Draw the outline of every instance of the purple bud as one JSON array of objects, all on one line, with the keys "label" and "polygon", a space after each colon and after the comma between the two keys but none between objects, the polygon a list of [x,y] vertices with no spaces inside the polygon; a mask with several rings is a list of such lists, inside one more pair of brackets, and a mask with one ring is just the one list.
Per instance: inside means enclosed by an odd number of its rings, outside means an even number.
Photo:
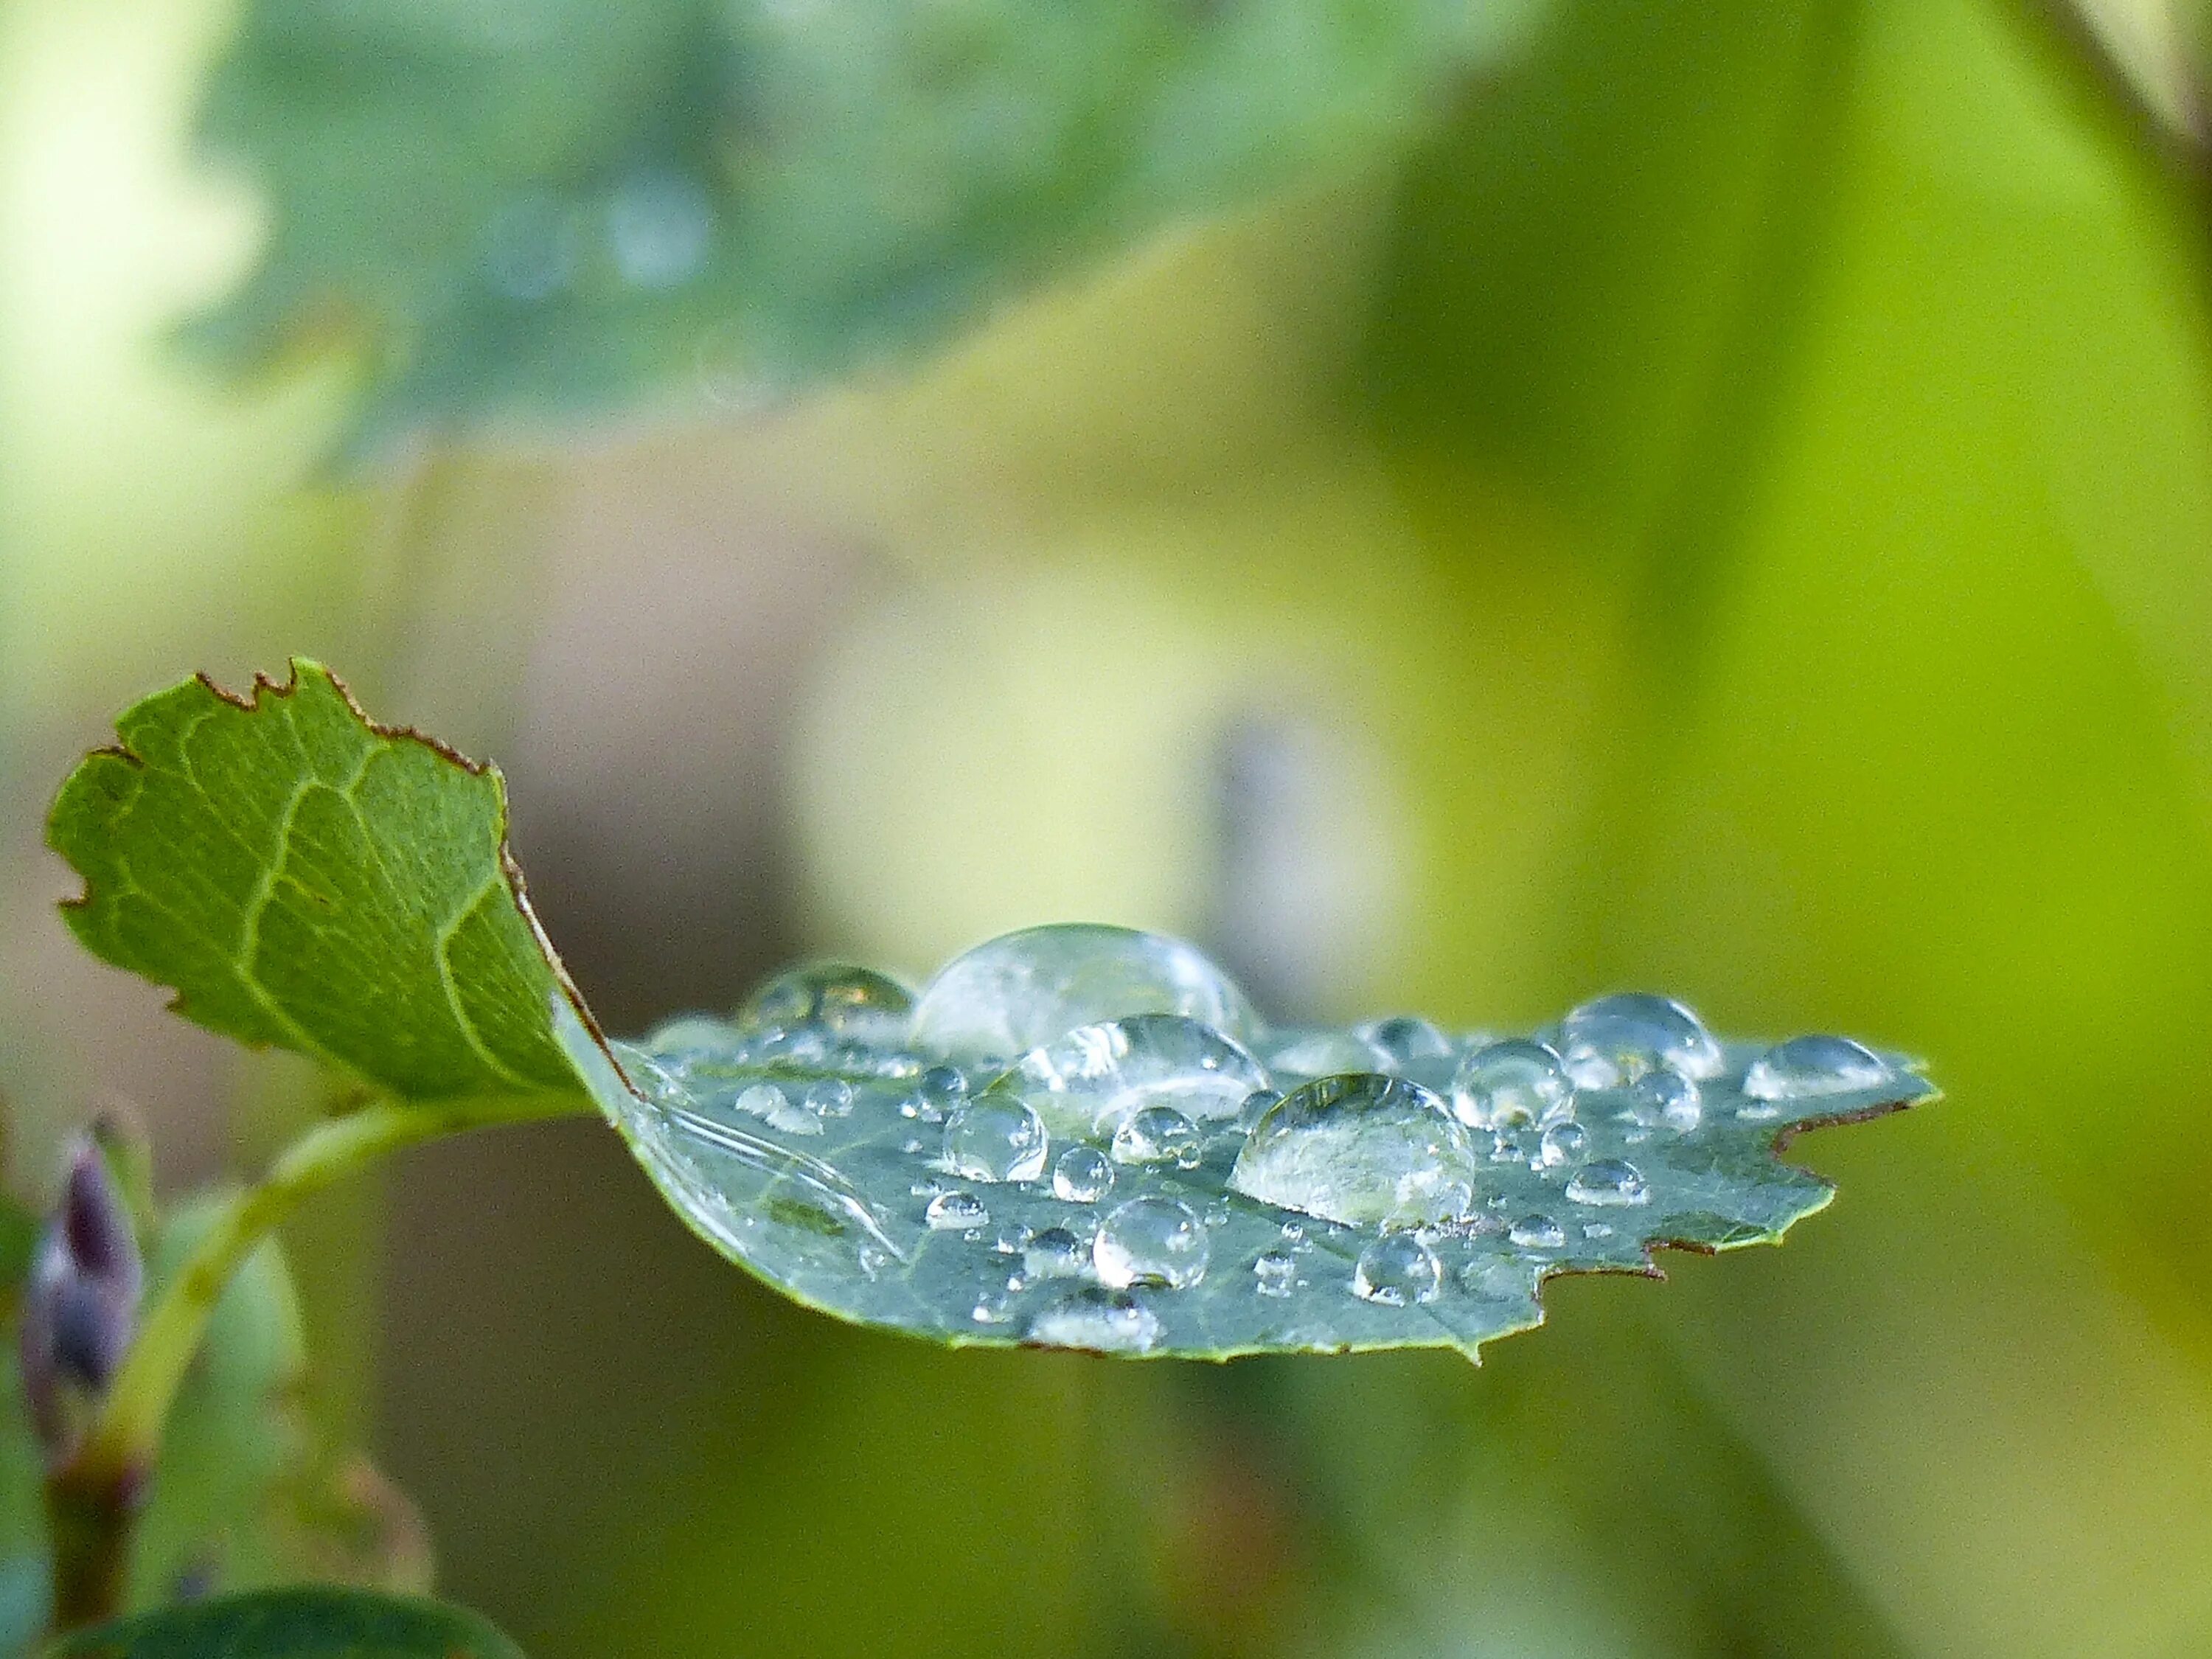
[{"label": "purple bud", "polygon": [[27,1402],[50,1456],[64,1455],[73,1435],[74,1408],[81,1399],[97,1400],[111,1382],[135,1334],[143,1275],[142,1261],[126,1206],[100,1151],[88,1141],[76,1149],[63,1196],[40,1240],[23,1296],[20,1331],[20,1361]]}]

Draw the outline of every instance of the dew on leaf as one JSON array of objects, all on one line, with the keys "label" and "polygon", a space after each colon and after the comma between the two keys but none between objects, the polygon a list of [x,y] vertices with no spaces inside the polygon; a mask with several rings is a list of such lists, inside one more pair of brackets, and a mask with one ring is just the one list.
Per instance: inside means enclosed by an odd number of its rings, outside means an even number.
[{"label": "dew on leaf", "polygon": [[1644,1076],[1631,1087],[1630,1120],[1644,1128],[1664,1127],[1684,1134],[1697,1128],[1703,1117],[1702,1090],[1696,1081],[1669,1070],[1658,1070]]},{"label": "dew on leaf", "polygon": [[1047,1279],[1079,1277],[1089,1264],[1090,1253],[1083,1242],[1066,1228],[1054,1227],[1038,1231],[1029,1241],[1024,1253],[1024,1271],[1032,1279]]},{"label": "dew on leaf", "polygon": [[1770,1049],[1749,1067],[1741,1091],[1752,1099],[1769,1102],[1825,1096],[1878,1087],[1890,1080],[1892,1069],[1879,1055],[1856,1042],[1833,1036],[1817,1035],[1796,1037]]},{"label": "dew on leaf", "polygon": [[1643,1175],[1633,1164],[1622,1160],[1606,1158],[1592,1161],[1577,1170],[1566,1185],[1566,1196],[1574,1202],[1591,1206],[1628,1206],[1647,1202],[1650,1189]]},{"label": "dew on leaf", "polygon": [[1393,1308],[1431,1301],[1439,1294],[1443,1270],[1434,1249],[1412,1232],[1392,1232],[1370,1242],[1358,1257],[1352,1281],[1352,1293],[1365,1300]]},{"label": "dew on leaf", "polygon": [[1241,993],[1219,969],[1194,947],[1179,940],[1121,927],[1071,923],[1031,928],[997,938],[952,960],[933,978],[914,1008],[913,1033],[919,1045],[956,1060],[978,1062],[988,1057],[1022,1055],[1047,1046],[1075,1029],[1144,1014],[1174,1014],[1200,1021],[1235,1040],[1250,1033],[1256,1023]]},{"label": "dew on leaf", "polygon": [[1023,1334],[1032,1344],[1113,1353],[1141,1353],[1152,1350],[1160,1340],[1161,1327],[1158,1316],[1131,1291],[1087,1285],[1070,1291],[1038,1311],[1029,1322]]},{"label": "dew on leaf", "polygon": [[1517,1247],[1527,1249],[1557,1249],[1564,1246],[1565,1240],[1565,1230],[1551,1216],[1533,1212],[1515,1222],[1508,1231],[1508,1239]]},{"label": "dew on leaf", "polygon": [[805,1136],[822,1134],[823,1126],[817,1116],[794,1105],[782,1089],[772,1084],[757,1084],[739,1092],[733,1103],[735,1109],[761,1119],[772,1127],[787,1133]]},{"label": "dew on leaf", "polygon": [[1293,1292],[1297,1265],[1295,1258],[1286,1251],[1271,1249],[1257,1255],[1252,1263],[1255,1287],[1261,1295],[1276,1297],[1288,1297]]},{"label": "dew on leaf", "polygon": [[1449,1086],[1453,1109],[1461,1121],[1470,1127],[1496,1129],[1523,1122],[1542,1122],[1572,1109],[1573,1088],[1559,1054],[1544,1042],[1516,1039],[1490,1044],[1463,1060]]},{"label": "dew on leaf", "polygon": [[1115,1170],[1105,1155],[1092,1146],[1079,1144],[1063,1151],[1054,1168],[1053,1186],[1055,1195],[1065,1202],[1094,1204],[1109,1194],[1115,1183]]},{"label": "dew on leaf", "polygon": [[1311,1079],[1336,1075],[1378,1072],[1389,1064],[1389,1056],[1376,1045],[1354,1032],[1334,1030],[1279,1032],[1265,1048],[1264,1058],[1270,1071],[1291,1079]]},{"label": "dew on leaf", "polygon": [[1048,1135],[1036,1114],[1018,1097],[992,1091],[955,1105],[945,1122],[943,1158],[945,1169],[966,1179],[991,1183],[1031,1181],[1042,1175],[1048,1150]]},{"label": "dew on leaf", "polygon": [[1102,1283],[1115,1289],[1147,1284],[1182,1290],[1200,1282],[1207,1265],[1210,1246],[1205,1225],[1188,1206],[1172,1199],[1142,1197],[1119,1205],[1103,1222],[1093,1244],[1093,1262]]},{"label": "dew on leaf", "polygon": [[1266,1084],[1266,1073],[1247,1050],[1202,1021],[1176,1015],[1141,1015],[1070,1030],[1054,1042],[1024,1054],[996,1087],[1018,1089],[1058,1135],[1109,1134],[1116,1125],[1147,1106],[1170,1105],[1196,1121],[1233,1121],[1249,1095]]},{"label": "dew on leaf", "polygon": [[979,1228],[987,1224],[989,1218],[986,1205],[975,1194],[961,1189],[940,1194],[929,1201],[925,1214],[926,1223],[932,1231],[959,1231]]},{"label": "dew on leaf", "polygon": [[1416,1017],[1395,1017],[1369,1022],[1354,1029],[1357,1036],[1373,1047],[1394,1070],[1419,1060],[1442,1059],[1451,1054],[1451,1044],[1442,1031],[1430,1021]]},{"label": "dew on leaf", "polygon": [[1554,1123],[1545,1129],[1540,1137],[1537,1162],[1546,1168],[1559,1168],[1581,1158],[1587,1151],[1589,1140],[1588,1132],[1579,1124],[1570,1120]]},{"label": "dew on leaf", "polygon": [[1577,1087],[1614,1088],[1662,1066],[1700,1080],[1718,1074],[1725,1064],[1721,1048],[1695,1014],[1674,1000],[1649,994],[1624,994],[1601,997],[1574,1009],[1560,1024],[1559,1048],[1570,1077]]},{"label": "dew on leaf", "polygon": [[842,1079],[830,1079],[816,1082],[808,1087],[805,1098],[805,1106],[817,1116],[827,1119],[841,1118],[849,1115],[853,1109],[854,1096],[852,1086]]},{"label": "dew on leaf", "polygon": [[1457,1218],[1471,1213],[1480,1168],[1465,1132],[1437,1095],[1410,1082],[1373,1073],[1322,1079],[1294,1091],[1264,1115],[1237,1158],[1228,1183],[1233,1189],[1268,1204],[1353,1225],[1413,1226]]},{"label": "dew on leaf", "polygon": [[1133,1165],[1175,1164],[1183,1168],[1194,1167],[1200,1160],[1203,1141],[1196,1125],[1182,1112],[1168,1105],[1146,1106],[1121,1121],[1112,1134],[1111,1152],[1114,1162]]}]

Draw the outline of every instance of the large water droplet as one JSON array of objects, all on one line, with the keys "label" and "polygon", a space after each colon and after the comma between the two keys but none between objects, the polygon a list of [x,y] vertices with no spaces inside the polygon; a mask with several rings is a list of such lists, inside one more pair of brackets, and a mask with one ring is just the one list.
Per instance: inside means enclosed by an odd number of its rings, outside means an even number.
[{"label": "large water droplet", "polygon": [[1400,1307],[1434,1300],[1441,1286],[1442,1269],[1435,1252],[1414,1233],[1396,1231],[1369,1243],[1358,1259],[1352,1282],[1352,1291],[1360,1297],[1385,1306]]},{"label": "large water droplet", "polygon": [[1192,946],[1176,939],[1124,928],[1094,925],[1056,925],[1010,933],[976,947],[940,969],[916,1004],[912,1030],[918,1044],[959,1060],[1017,1055],[1045,1047],[1074,1029],[1142,1014],[1172,1014],[1193,1018],[1238,1041],[1252,1032],[1255,1022],[1242,994],[1220,969]]},{"label": "large water droplet", "polygon": [[1017,1097],[992,1091],[957,1106],[946,1119],[943,1163],[947,1170],[967,1179],[988,1182],[1026,1182],[1042,1175],[1048,1148],[1048,1134],[1037,1115]]},{"label": "large water droplet", "polygon": [[1133,1293],[1087,1285],[1071,1291],[1036,1313],[1024,1330],[1025,1340],[1038,1345],[1110,1352],[1145,1352],[1157,1345],[1162,1332],[1158,1316]]},{"label": "large water droplet", "polygon": [[1644,993],[1604,996],[1577,1008],[1562,1022],[1559,1048],[1571,1079],[1580,1087],[1617,1087],[1662,1066],[1700,1080],[1719,1074],[1726,1063],[1721,1048],[1692,1012],[1672,999]]},{"label": "large water droplet", "polygon": [[1207,1233],[1200,1219],[1188,1206],[1171,1199],[1143,1196],[1121,1204],[1106,1217],[1093,1243],[1093,1259],[1101,1283],[1115,1289],[1145,1283],[1180,1290],[1197,1284],[1204,1275],[1209,1253]]},{"label": "large water droplet", "polygon": [[740,1009],[737,1020],[741,1028],[815,1028],[836,1036],[872,1042],[890,1042],[902,1035],[913,1003],[912,994],[896,981],[873,970],[846,963],[827,963],[799,967],[774,977],[755,990]]},{"label": "large water droplet", "polygon": [[1769,1101],[1818,1097],[1877,1087],[1890,1080],[1891,1068],[1879,1055],[1856,1042],[1833,1036],[1818,1035],[1796,1037],[1770,1049],[1750,1066],[1742,1086],[1744,1094],[1754,1099]]},{"label": "large water droplet", "polygon": [[1644,1176],[1632,1164],[1618,1159],[1599,1159],[1584,1165],[1570,1180],[1565,1189],[1567,1197],[1576,1203],[1620,1207],[1646,1203],[1650,1192]]},{"label": "large water droplet", "polygon": [[1173,1164],[1183,1168],[1195,1167],[1200,1158],[1203,1141],[1200,1132],[1189,1118],[1170,1106],[1154,1105],[1143,1108],[1123,1119],[1115,1130],[1111,1145],[1113,1160],[1120,1164],[1144,1165]]},{"label": "large water droplet", "polygon": [[1402,1079],[1368,1073],[1328,1078],[1301,1086],[1265,1114],[1242,1149],[1230,1179],[1231,1188],[1263,1202],[1353,1225],[1413,1226],[1458,1218],[1471,1213],[1479,1165],[1464,1130],[1434,1093]]},{"label": "large water droplet", "polygon": [[1053,1182],[1055,1195],[1065,1201],[1084,1204],[1095,1204],[1109,1193],[1115,1182],[1115,1171],[1106,1157],[1094,1147],[1078,1144],[1065,1150],[1054,1166]]},{"label": "large water droplet", "polygon": [[939,1194],[929,1201],[925,1214],[926,1224],[932,1231],[963,1231],[982,1227],[989,1219],[987,1207],[975,1194],[963,1191],[955,1191]]},{"label": "large water droplet", "polygon": [[1030,1239],[1024,1254],[1024,1272],[1032,1279],[1079,1277],[1089,1263],[1090,1251],[1071,1231],[1059,1226],[1041,1231]]},{"label": "large water droplet", "polygon": [[1200,1020],[1174,1015],[1141,1015],[1072,1030],[1050,1044],[1026,1054],[996,1086],[1018,1088],[1057,1135],[1068,1136],[1108,1134],[1124,1119],[1149,1105],[1171,1106],[1192,1121],[1232,1121],[1249,1096],[1266,1084],[1266,1074],[1248,1051]]},{"label": "large water droplet", "polygon": [[1526,1249],[1561,1249],[1566,1242],[1565,1231],[1561,1225],[1551,1217],[1540,1213],[1532,1213],[1514,1223],[1508,1231],[1509,1241],[1516,1246]]},{"label": "large water droplet", "polygon": [[1252,1265],[1255,1288],[1260,1294],[1273,1297],[1286,1297],[1293,1293],[1297,1263],[1292,1255],[1284,1250],[1270,1249],[1255,1257]]},{"label": "large water droplet", "polygon": [[1547,1044],[1528,1040],[1510,1040],[1488,1045],[1462,1061],[1450,1085],[1453,1107],[1460,1120],[1473,1127],[1497,1129],[1522,1122],[1542,1122],[1572,1109],[1573,1088],[1559,1054]]}]

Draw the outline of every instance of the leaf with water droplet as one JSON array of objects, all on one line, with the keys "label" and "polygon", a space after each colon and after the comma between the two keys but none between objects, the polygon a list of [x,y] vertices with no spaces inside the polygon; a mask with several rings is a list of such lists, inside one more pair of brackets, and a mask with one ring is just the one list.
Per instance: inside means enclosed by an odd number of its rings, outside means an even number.
[{"label": "leaf with water droplet", "polygon": [[[601,1046],[563,1006],[554,1006],[571,1057],[665,1197],[714,1247],[796,1299],[847,1319],[956,1345],[1073,1346],[1113,1353],[1218,1358],[1243,1353],[1438,1346],[1474,1354],[1484,1341],[1540,1323],[1541,1279],[1567,1271],[1650,1273],[1655,1248],[1721,1250],[1771,1240],[1830,1199],[1829,1184],[1776,1157],[1789,1137],[1809,1127],[1875,1115],[1934,1094],[1904,1056],[1820,1048],[1854,1063],[1767,1097],[1743,1091],[1766,1047],[1719,1042],[1675,1003],[1615,1000],[1508,1050],[1407,1022],[1271,1041],[1220,973],[1180,942],[1088,927],[1010,936],[945,968],[915,1006],[952,1010],[890,1042],[814,1024],[684,1025],[680,1043]],[[832,1079],[849,1091],[850,1110],[792,1134],[741,1106],[744,1091],[772,1085],[793,1099]],[[963,1054],[946,1127],[916,1136],[917,1079],[948,1065]],[[1574,1047],[1604,1086],[1553,1085],[1535,1037]],[[1304,1079],[1297,1064],[1327,1050],[1382,1066],[1398,1051],[1404,1071]],[[1192,1118],[1188,1103],[1241,1092],[1257,1071],[1268,1085],[1253,1112]],[[1455,1075],[1528,1094],[1509,1113],[1482,1095],[1476,1112],[1447,1092]],[[1235,1011],[1236,1036],[1194,1042],[1193,1002]],[[793,1203],[846,1224],[834,1231],[789,1221]],[[1174,1155],[1149,1156],[1157,1131],[1173,1130]],[[1288,1055],[1278,1097],[1267,1054]]]},{"label": "leaf with water droplet", "polygon": [[433,8],[397,0],[308,8],[249,0],[204,104],[204,138],[250,167],[270,198],[270,232],[252,277],[191,331],[204,349],[240,364],[338,332],[368,347],[363,439],[506,422],[538,426],[677,402],[750,407],[802,380],[939,336],[1006,296],[1182,216],[1233,205],[1313,173],[1358,164],[1414,137],[1455,79],[1522,37],[1541,0],[1279,0],[1227,5],[1156,0],[1042,7],[1013,0],[848,5],[823,0],[641,0],[585,7],[544,0]]}]

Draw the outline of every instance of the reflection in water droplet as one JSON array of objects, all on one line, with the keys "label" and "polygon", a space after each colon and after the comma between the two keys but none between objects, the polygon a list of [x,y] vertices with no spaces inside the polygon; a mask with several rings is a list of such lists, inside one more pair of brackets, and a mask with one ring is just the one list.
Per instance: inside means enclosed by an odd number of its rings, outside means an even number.
[{"label": "reflection in water droplet", "polygon": [[1671,1071],[1661,1070],[1645,1075],[1632,1087],[1631,1120],[1644,1128],[1663,1127],[1685,1134],[1698,1127],[1703,1115],[1702,1091],[1698,1083]]},{"label": "reflection in water droplet", "polygon": [[848,963],[826,963],[799,967],[773,977],[756,989],[739,1010],[736,1021],[742,1029],[815,1028],[834,1036],[890,1043],[902,1036],[913,1000],[909,990],[887,975]]},{"label": "reflection in water droplet", "polygon": [[1095,1204],[1112,1190],[1115,1172],[1104,1155],[1091,1146],[1079,1144],[1064,1151],[1054,1166],[1053,1182],[1055,1195],[1066,1202]]},{"label": "reflection in water droplet", "polygon": [[1819,1035],[1796,1037],[1770,1049],[1748,1068],[1742,1092],[1756,1100],[1768,1101],[1819,1097],[1878,1087],[1890,1080],[1891,1068],[1880,1056],[1859,1043],[1838,1036]]},{"label": "reflection in water droplet", "polygon": [[1584,1165],[1568,1182],[1565,1194],[1571,1201],[1587,1205],[1622,1206],[1644,1204],[1650,1194],[1643,1175],[1632,1164],[1618,1159],[1599,1159]]},{"label": "reflection in water droplet", "polygon": [[1049,1045],[1075,1028],[1152,1013],[1188,1016],[1241,1042],[1255,1023],[1240,992],[1212,962],[1182,941],[1123,928],[1091,925],[1061,925],[1028,929],[989,941],[947,963],[926,988],[914,1012],[914,1036],[922,1047],[960,1060],[1026,1053]]},{"label": "reflection in water droplet", "polygon": [[679,286],[698,274],[704,264],[713,235],[714,205],[700,181],[678,171],[652,170],[635,173],[617,184],[606,205],[606,235],[617,271],[623,282],[641,289],[661,289]]},{"label": "reflection in water droplet", "polygon": [[1127,1291],[1110,1291],[1087,1285],[1066,1294],[1034,1316],[1024,1331],[1025,1339],[1035,1344],[1112,1352],[1145,1352],[1158,1344],[1161,1334],[1160,1320],[1139,1297]]},{"label": "reflection in water droplet", "polygon": [[1581,1158],[1587,1150],[1589,1138],[1587,1132],[1578,1124],[1570,1120],[1551,1125],[1542,1132],[1538,1162],[1545,1168],[1557,1168]]},{"label": "reflection in water droplet", "polygon": [[1368,1244],[1358,1259],[1351,1285],[1355,1296],[1386,1306],[1399,1307],[1434,1300],[1439,1291],[1443,1270],[1435,1252],[1414,1233],[1389,1233]]},{"label": "reflection in water droplet", "polygon": [[1282,1092],[1270,1087],[1253,1091],[1238,1107],[1235,1120],[1237,1125],[1248,1133],[1265,1114],[1283,1098]]},{"label": "reflection in water droplet", "polygon": [[1120,1164],[1144,1165],[1171,1163],[1183,1168],[1194,1167],[1200,1161],[1203,1139],[1192,1121],[1170,1106],[1147,1106],[1124,1119],[1115,1131],[1111,1146],[1113,1160]]},{"label": "reflection in water droplet", "polygon": [[988,1210],[982,1201],[973,1194],[963,1190],[941,1194],[929,1201],[925,1214],[926,1224],[933,1231],[958,1231],[981,1227],[988,1222]]},{"label": "reflection in water droplet", "polygon": [[823,1132],[821,1121],[812,1114],[793,1105],[782,1090],[774,1085],[758,1084],[742,1091],[732,1103],[736,1109],[761,1119],[775,1129],[793,1135],[818,1135]]},{"label": "reflection in water droplet", "polygon": [[1112,1288],[1147,1283],[1180,1290],[1197,1284],[1204,1275],[1209,1253],[1208,1237],[1201,1222],[1188,1206],[1174,1200],[1146,1197],[1125,1201],[1105,1218],[1093,1244],[1093,1260],[1101,1282]]},{"label": "reflection in water droplet", "polygon": [[1394,1071],[1418,1060],[1444,1058],[1451,1053],[1451,1044],[1440,1030],[1428,1020],[1414,1017],[1396,1017],[1369,1022],[1357,1028],[1357,1035],[1375,1048]]},{"label": "reflection in water droplet", "polygon": [[1699,1080],[1719,1074],[1725,1064],[1721,1048],[1693,1012],[1674,1000],[1647,994],[1628,994],[1601,997],[1572,1011],[1561,1024],[1559,1048],[1571,1079],[1580,1087],[1613,1088],[1663,1066]]},{"label": "reflection in water droplet", "polygon": [[945,1169],[967,1179],[987,1182],[1024,1182],[1036,1179],[1043,1170],[1048,1140],[1038,1115],[1018,1098],[993,1091],[956,1106],[946,1121],[943,1156]]},{"label": "reflection in water droplet", "polygon": [[1405,1080],[1370,1073],[1328,1078],[1299,1087],[1263,1116],[1240,1153],[1229,1182],[1231,1188],[1267,1203],[1353,1225],[1413,1226],[1462,1218],[1472,1212],[1479,1166],[1464,1130],[1435,1094]]},{"label": "reflection in water droplet", "polygon": [[1544,1122],[1573,1109],[1573,1090],[1559,1056],[1547,1044],[1527,1040],[1510,1040],[1489,1045],[1462,1060],[1450,1085],[1453,1109],[1461,1121],[1472,1127],[1499,1129],[1520,1122]]},{"label": "reflection in water droplet", "polygon": [[1149,1105],[1170,1105],[1194,1121],[1231,1121],[1249,1094],[1266,1082],[1265,1073],[1246,1049],[1200,1021],[1174,1015],[1142,1015],[1073,1029],[1050,1044],[1024,1054],[997,1087],[1018,1089],[1056,1133],[1066,1136],[1108,1133],[1129,1115]]},{"label": "reflection in water droplet", "polygon": [[1293,1293],[1297,1263],[1294,1257],[1283,1250],[1267,1250],[1255,1257],[1252,1265],[1255,1288],[1261,1295],[1285,1298]]},{"label": "reflection in water droplet", "polygon": [[1083,1242],[1066,1228],[1054,1227],[1041,1231],[1029,1240],[1024,1256],[1024,1271],[1033,1279],[1080,1277],[1088,1265],[1091,1253]]},{"label": "reflection in water droplet", "polygon": [[1547,1215],[1535,1213],[1522,1218],[1510,1228],[1507,1237],[1514,1245],[1526,1249],[1555,1249],[1563,1247],[1565,1243],[1565,1232],[1558,1222]]}]

